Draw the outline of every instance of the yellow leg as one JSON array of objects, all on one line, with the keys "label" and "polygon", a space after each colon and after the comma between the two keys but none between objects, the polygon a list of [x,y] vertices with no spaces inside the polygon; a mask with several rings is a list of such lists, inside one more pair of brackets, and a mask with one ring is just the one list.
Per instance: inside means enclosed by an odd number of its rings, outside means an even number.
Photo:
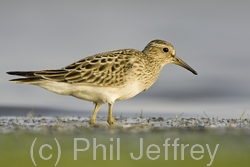
[{"label": "yellow leg", "polygon": [[108,111],[108,118],[107,122],[111,125],[116,124],[116,122],[114,118],[112,116],[112,110],[113,104],[108,103],[109,108]]},{"label": "yellow leg", "polygon": [[89,119],[89,124],[95,124],[96,122],[95,123],[96,116],[102,104],[100,103],[96,103],[95,106],[93,114],[90,120]]}]

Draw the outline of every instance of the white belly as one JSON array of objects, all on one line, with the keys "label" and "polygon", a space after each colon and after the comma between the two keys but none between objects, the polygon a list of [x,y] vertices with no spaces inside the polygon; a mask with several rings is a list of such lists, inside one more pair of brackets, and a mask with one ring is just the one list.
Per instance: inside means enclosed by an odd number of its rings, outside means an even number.
[{"label": "white belly", "polygon": [[81,99],[94,102],[99,102],[104,103],[108,102],[109,103],[113,103],[117,100],[123,100],[128,99],[136,95],[142,91],[142,90],[137,82],[134,82],[125,86],[120,88],[116,87],[102,87],[86,85],[74,84],[65,83],[61,82],[48,82],[37,85],[41,87],[42,87],[52,92],[63,95],[70,95],[75,97]]}]

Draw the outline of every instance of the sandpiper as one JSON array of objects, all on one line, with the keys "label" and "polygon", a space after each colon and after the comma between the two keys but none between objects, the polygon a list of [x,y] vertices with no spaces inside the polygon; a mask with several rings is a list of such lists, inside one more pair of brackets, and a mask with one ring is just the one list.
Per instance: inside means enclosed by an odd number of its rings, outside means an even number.
[{"label": "sandpiper", "polygon": [[6,73],[13,75],[24,76],[25,78],[12,79],[11,81],[23,84],[37,85],[50,91],[62,95],[70,95],[80,99],[86,100],[95,103],[95,108],[89,123],[91,124],[95,124],[96,116],[102,104],[108,103],[108,115],[107,122],[111,125],[116,123],[115,119],[112,116],[112,108],[115,101],[128,99],[138,94],[143,91],[146,91],[157,79],[162,69],[166,64],[173,63],[181,66],[192,72],[193,74],[197,75],[197,72],[177,56],[173,45],[163,40],[153,40],[141,51],[133,49],[122,49],[93,55],[80,60],[60,69],[52,70],[30,71],[11,71]]}]

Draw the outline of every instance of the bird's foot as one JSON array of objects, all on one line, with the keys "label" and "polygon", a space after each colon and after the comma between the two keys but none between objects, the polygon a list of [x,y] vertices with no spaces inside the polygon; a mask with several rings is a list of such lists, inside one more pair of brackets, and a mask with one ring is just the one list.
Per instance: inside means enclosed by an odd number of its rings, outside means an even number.
[{"label": "bird's foot", "polygon": [[96,124],[96,123],[95,119],[90,118],[92,119],[89,120],[89,124]]},{"label": "bird's foot", "polygon": [[107,123],[108,121],[109,125],[113,125],[117,123],[116,122],[114,118],[112,117],[108,117]]}]

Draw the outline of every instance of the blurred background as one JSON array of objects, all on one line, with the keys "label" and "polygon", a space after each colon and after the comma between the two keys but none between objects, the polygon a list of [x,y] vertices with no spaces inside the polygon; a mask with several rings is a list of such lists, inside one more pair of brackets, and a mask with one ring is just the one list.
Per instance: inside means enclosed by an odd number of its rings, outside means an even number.
[{"label": "blurred background", "polygon": [[[140,0],[115,1],[110,0],[104,1],[65,1],[61,0],[47,1],[27,1],[9,0],[0,2],[0,87],[1,91],[0,98],[1,115],[12,113],[10,107],[31,109],[36,112],[41,108],[50,108],[50,111],[62,111],[80,113],[90,113],[94,106],[89,102],[65,96],[61,96],[44,90],[38,87],[27,85],[20,85],[8,82],[9,79],[15,78],[15,76],[8,76],[5,72],[16,70],[30,70],[57,69],[88,56],[102,52],[125,48],[133,48],[142,50],[150,40],[159,39],[166,40],[174,45],[178,56],[186,62],[198,72],[198,77],[188,71],[176,65],[169,65],[165,66],[158,80],[148,91],[144,92],[129,100],[116,102],[114,106],[114,115],[139,113],[142,109],[145,115],[175,115],[184,112],[184,116],[204,116],[203,110],[210,116],[229,117],[239,117],[246,108],[246,114],[250,114],[250,64],[249,48],[250,34],[250,2],[245,0],[236,1],[230,0],[212,1],[170,1],[160,0],[156,1]],[[107,105],[103,105],[100,111],[102,115],[107,115]],[[50,112],[47,109],[43,111]]]}]

